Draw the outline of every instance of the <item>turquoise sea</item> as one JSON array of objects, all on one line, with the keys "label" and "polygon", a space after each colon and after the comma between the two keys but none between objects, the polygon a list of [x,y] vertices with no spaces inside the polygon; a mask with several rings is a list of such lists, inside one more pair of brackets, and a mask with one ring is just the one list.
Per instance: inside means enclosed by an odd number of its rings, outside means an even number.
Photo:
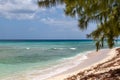
[{"label": "turquoise sea", "polygon": [[[2,40],[1,42],[0,40],[0,77],[6,77],[12,75],[10,74],[15,74],[27,71],[36,69],[43,70],[53,66],[57,65],[64,60],[69,59],[79,54],[84,54],[88,51],[95,50],[95,48],[94,41],[90,40],[9,40],[11,41],[7,40],[7,41]],[[120,44],[118,40],[117,46],[119,46]]]}]

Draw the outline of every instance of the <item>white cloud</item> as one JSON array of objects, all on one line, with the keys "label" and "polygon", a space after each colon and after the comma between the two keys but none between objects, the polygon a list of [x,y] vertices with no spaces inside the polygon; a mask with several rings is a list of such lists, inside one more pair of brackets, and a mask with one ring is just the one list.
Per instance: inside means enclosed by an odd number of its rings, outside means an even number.
[{"label": "white cloud", "polygon": [[37,7],[35,3],[34,4],[33,0],[0,0],[0,9],[6,11],[20,10],[24,9],[25,10],[30,10],[34,11]]},{"label": "white cloud", "polygon": [[[56,12],[57,9],[62,9],[66,6],[62,5],[59,5],[55,7],[53,7],[49,9],[43,8],[39,8],[38,4],[37,6],[37,1],[39,0],[0,0],[0,16],[3,17],[10,19],[32,19],[37,18],[35,17],[39,15],[37,14],[47,14],[52,13],[51,14]],[[47,13],[46,12],[47,10]]]},{"label": "white cloud", "polygon": [[[48,25],[53,27],[54,26],[60,28],[58,29],[60,32],[64,31],[69,30],[73,32],[80,32],[80,31],[77,24],[78,24],[77,20],[69,19],[69,20],[62,18],[64,19],[56,19],[48,17],[49,18],[42,18],[40,21],[45,24],[49,24]],[[62,27],[62,28],[61,29],[61,27]]]},{"label": "white cloud", "polygon": [[35,0],[0,0],[0,16],[11,19],[13,18],[18,19],[31,19],[35,17],[35,14],[38,9],[37,2],[36,4]]},{"label": "white cloud", "polygon": [[30,14],[26,13],[19,13],[21,14],[17,13],[19,14],[11,13],[7,12],[9,13],[3,13],[3,17],[4,16],[8,19],[14,19],[12,18],[20,20],[23,19],[33,19],[35,17],[35,13],[31,14],[33,13]]},{"label": "white cloud", "polygon": [[50,17],[46,18],[42,18],[41,21],[42,22],[46,24],[52,25],[56,25],[60,26],[64,25],[69,26],[73,25],[73,26],[77,24],[78,23],[74,20],[70,20],[62,19],[57,20],[59,19],[48,18]]}]

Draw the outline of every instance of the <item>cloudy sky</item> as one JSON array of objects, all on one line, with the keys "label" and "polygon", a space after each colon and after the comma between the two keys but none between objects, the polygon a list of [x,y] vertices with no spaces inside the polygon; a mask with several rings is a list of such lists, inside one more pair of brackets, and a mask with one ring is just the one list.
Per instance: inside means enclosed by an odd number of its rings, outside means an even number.
[{"label": "cloudy sky", "polygon": [[0,39],[84,39],[86,38],[86,34],[90,33],[95,27],[95,25],[91,24],[90,24],[88,29],[85,31],[80,31],[77,25],[77,20],[64,15],[64,7],[63,5],[59,5],[55,7],[46,9],[47,8],[42,8],[38,7],[37,2],[37,0],[0,0]]}]

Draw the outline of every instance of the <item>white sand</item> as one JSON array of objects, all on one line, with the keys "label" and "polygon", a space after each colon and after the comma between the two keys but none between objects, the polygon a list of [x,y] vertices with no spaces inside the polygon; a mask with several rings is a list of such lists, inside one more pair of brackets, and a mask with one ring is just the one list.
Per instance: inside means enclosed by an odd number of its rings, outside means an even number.
[{"label": "white sand", "polygon": [[100,50],[99,52],[95,52],[91,54],[91,53],[87,55],[88,57],[88,59],[84,60],[81,64],[80,62],[80,66],[79,64],[78,66],[71,69],[65,72],[60,74],[47,79],[45,80],[64,80],[66,78],[76,74],[79,73],[79,72],[92,67],[97,65],[98,64],[102,63],[106,61],[107,61],[113,57],[114,57],[116,52],[115,53],[115,49],[111,49],[113,50]]}]

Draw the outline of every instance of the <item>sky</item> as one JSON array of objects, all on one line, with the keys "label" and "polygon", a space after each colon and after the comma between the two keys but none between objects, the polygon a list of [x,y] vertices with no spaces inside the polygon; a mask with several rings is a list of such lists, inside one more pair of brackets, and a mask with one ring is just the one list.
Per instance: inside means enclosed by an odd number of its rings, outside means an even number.
[{"label": "sky", "polygon": [[65,6],[63,5],[59,5],[55,7],[49,8],[40,8],[37,4],[37,0],[0,0],[0,39],[86,39],[86,34],[88,34],[96,28],[95,24],[90,23],[88,27],[88,29],[83,31],[79,29],[77,19],[69,17],[64,14],[64,10]]}]

